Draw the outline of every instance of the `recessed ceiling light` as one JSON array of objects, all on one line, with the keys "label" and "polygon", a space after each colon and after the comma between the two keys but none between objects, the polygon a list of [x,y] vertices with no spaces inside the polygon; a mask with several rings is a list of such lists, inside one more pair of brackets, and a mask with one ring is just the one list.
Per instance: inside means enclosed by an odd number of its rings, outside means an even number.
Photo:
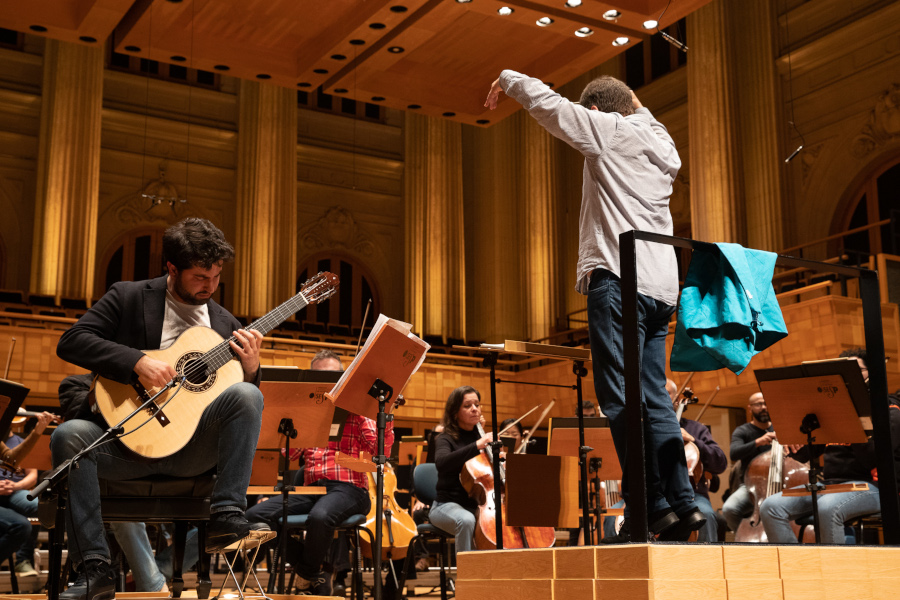
[{"label": "recessed ceiling light", "polygon": [[170,56],[170,60],[177,62],[185,62],[186,58],[183,56],[178,55]]},{"label": "recessed ceiling light", "polygon": [[307,88],[311,87],[311,84],[308,82],[299,82],[296,87]]},{"label": "recessed ceiling light", "polygon": [[343,94],[347,93],[348,90],[344,88],[336,88],[335,90],[334,88],[334,93],[339,94]]},{"label": "recessed ceiling light", "polygon": [[126,51],[131,52],[140,52],[141,48],[137,46],[129,45],[124,48]]},{"label": "recessed ceiling light", "polygon": [[91,36],[80,36],[79,39],[80,40],[84,42],[90,43],[94,43],[98,40],[97,39]]},{"label": "recessed ceiling light", "polygon": [[611,43],[615,46],[619,46],[626,45],[630,41],[628,37],[621,36],[623,37],[618,37]]},{"label": "recessed ceiling light", "polygon": [[514,9],[511,8],[506,6],[502,6],[497,12],[502,16],[507,16],[513,13]]},{"label": "recessed ceiling light", "polygon": [[454,112],[445,112],[441,115],[445,117],[452,117],[456,116],[456,113]]},{"label": "recessed ceiling light", "polygon": [[327,69],[323,69],[319,68],[321,69],[314,69],[313,72],[317,74],[327,74],[328,72],[328,70]]},{"label": "recessed ceiling light", "polygon": [[484,119],[480,119],[475,122],[480,125],[485,125],[490,123],[490,120]]},{"label": "recessed ceiling light", "polygon": [[544,27],[548,26],[554,22],[555,21],[551,18],[547,17],[542,17],[535,22],[539,26]]},{"label": "recessed ceiling light", "polygon": [[457,3],[468,3],[472,2],[472,0],[456,0]]},{"label": "recessed ceiling light", "polygon": [[565,2],[565,6],[572,8],[574,8],[578,7],[582,4],[582,0],[568,0]]},{"label": "recessed ceiling light", "polygon": [[387,26],[385,24],[375,22],[377,23],[373,23],[369,24],[369,27],[378,30],[383,29]]},{"label": "recessed ceiling light", "polygon": [[218,64],[220,65],[216,65],[213,67],[215,70],[222,71],[226,71],[230,70],[230,67],[226,65]]},{"label": "recessed ceiling light", "polygon": [[575,35],[579,37],[588,37],[594,33],[593,30],[588,27],[582,27],[575,31]]},{"label": "recessed ceiling light", "polygon": [[380,102],[385,100],[385,97],[377,96],[373,96],[372,98],[371,96],[371,101],[376,102]]},{"label": "recessed ceiling light", "polygon": [[263,73],[264,74],[257,74],[256,77],[257,79],[266,80],[271,79],[271,75]]},{"label": "recessed ceiling light", "polygon": [[46,32],[47,28],[43,26],[39,25],[30,25],[29,29],[36,32]]},{"label": "recessed ceiling light", "polygon": [[621,16],[621,12],[613,9],[603,12],[603,18],[607,20],[615,20]]},{"label": "recessed ceiling light", "polygon": [[390,11],[392,12],[399,13],[403,13],[408,11],[407,7],[400,5],[396,5],[391,7],[390,6]]},{"label": "recessed ceiling light", "polygon": [[648,21],[644,21],[642,25],[644,29],[650,29],[657,28],[658,26],[658,21],[654,20],[646,20]]},{"label": "recessed ceiling light", "polygon": [[405,48],[397,46],[392,46],[388,48],[389,52],[397,54],[404,52]]},{"label": "recessed ceiling light", "polygon": [[365,40],[357,39],[353,39],[348,42],[352,45],[363,45],[366,43]]},{"label": "recessed ceiling light", "polygon": [[345,60],[347,56],[339,54],[335,54],[330,56],[330,58],[334,60]]},{"label": "recessed ceiling light", "polygon": [[407,109],[413,109],[411,110],[420,109],[421,107],[421,105],[415,104],[411,104],[407,106]]}]

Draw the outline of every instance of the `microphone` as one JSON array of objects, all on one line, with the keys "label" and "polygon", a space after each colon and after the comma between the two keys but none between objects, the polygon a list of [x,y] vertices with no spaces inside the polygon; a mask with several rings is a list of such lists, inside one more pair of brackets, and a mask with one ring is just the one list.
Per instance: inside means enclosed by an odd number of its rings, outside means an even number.
[{"label": "microphone", "polygon": [[673,37],[663,30],[659,30],[659,32],[664,39],[671,44],[683,52],[687,53],[688,47],[682,42]]},{"label": "microphone", "polygon": [[784,162],[787,163],[794,159],[801,151],[802,150],[804,146],[801,144],[797,149],[786,158]]}]

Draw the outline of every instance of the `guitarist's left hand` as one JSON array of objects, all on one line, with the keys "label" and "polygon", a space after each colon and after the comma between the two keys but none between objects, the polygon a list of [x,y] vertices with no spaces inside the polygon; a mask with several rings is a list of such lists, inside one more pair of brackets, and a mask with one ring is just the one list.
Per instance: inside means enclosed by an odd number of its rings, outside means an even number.
[{"label": "guitarist's left hand", "polygon": [[230,341],[229,343],[241,362],[245,377],[245,381],[252,381],[254,380],[260,364],[259,357],[263,336],[260,332],[252,329],[241,329],[233,332],[233,334],[240,344]]}]

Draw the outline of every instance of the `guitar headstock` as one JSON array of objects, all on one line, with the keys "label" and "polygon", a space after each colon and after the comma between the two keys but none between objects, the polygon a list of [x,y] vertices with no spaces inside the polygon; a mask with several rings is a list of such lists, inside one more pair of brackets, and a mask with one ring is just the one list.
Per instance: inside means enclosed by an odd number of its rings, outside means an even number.
[{"label": "guitar headstock", "polygon": [[328,272],[321,272],[306,281],[301,288],[301,292],[309,304],[315,304],[326,300],[336,292],[339,286],[339,279],[335,274]]}]

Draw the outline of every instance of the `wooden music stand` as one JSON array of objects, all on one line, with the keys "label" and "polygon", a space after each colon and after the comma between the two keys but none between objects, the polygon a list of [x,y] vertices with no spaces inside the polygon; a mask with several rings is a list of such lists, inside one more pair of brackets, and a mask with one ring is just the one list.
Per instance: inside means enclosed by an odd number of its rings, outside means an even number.
[{"label": "wooden music stand", "polygon": [[818,511],[818,495],[829,490],[817,481],[821,468],[812,451],[812,444],[843,444],[866,443],[868,439],[863,426],[871,424],[867,389],[857,361],[853,358],[811,362],[793,366],[756,370],[755,374],[773,420],[779,424],[779,443],[806,445],[810,455],[809,482],[806,488],[812,499],[816,543],[822,542]]},{"label": "wooden music stand", "polygon": [[3,435],[0,439],[5,440],[9,433],[12,421],[28,394],[30,389],[18,383],[0,378],[0,432]]},{"label": "wooden music stand", "polygon": [[[483,344],[477,347],[463,346],[453,346],[454,348],[481,353],[484,360],[483,365],[490,368],[490,401],[491,405],[493,440],[491,444],[494,460],[493,469],[495,481],[500,481],[500,450],[503,444],[498,438],[499,427],[497,417],[496,384],[505,381],[496,377],[496,367],[500,354],[506,354],[572,361],[576,381],[575,386],[517,381],[518,384],[575,389],[577,397],[576,413],[580,421],[583,417],[581,413],[582,395],[582,379],[587,373],[583,363],[591,359],[590,351],[586,349],[511,340],[507,340],[502,344]],[[580,449],[586,449],[578,453],[581,478],[582,497],[587,498],[587,451],[583,439],[583,429],[579,426],[579,430],[582,435]],[[502,523],[503,519],[502,513],[498,512],[495,520],[497,548],[503,549]],[[583,519],[586,543],[591,544],[587,503],[584,503]]]},{"label": "wooden music stand", "polygon": [[423,448],[427,445],[423,436],[405,436],[400,439],[398,453],[398,466],[403,466],[416,465]]},{"label": "wooden music stand", "polygon": [[[271,491],[282,494],[282,528],[280,532],[280,554],[285,557],[287,546],[287,520],[288,495],[298,491],[289,478],[291,440],[295,440],[296,448],[325,447],[330,439],[340,439],[347,412],[336,408],[324,395],[342,375],[337,371],[318,371],[280,368],[272,369],[263,367],[260,388],[265,398],[261,428],[253,465],[263,467],[262,477],[270,477],[268,481],[273,482],[277,477],[271,477],[272,468],[277,466],[282,446],[285,450],[280,486],[276,485]],[[284,591],[284,559],[278,574],[279,590]],[[303,427],[296,429],[295,424],[303,423]],[[258,481],[251,475],[251,483]]]},{"label": "wooden music stand", "polygon": [[516,527],[558,527],[573,528],[578,527],[578,463],[576,458],[563,456],[547,456],[509,453],[506,458],[506,484],[507,524]]}]

